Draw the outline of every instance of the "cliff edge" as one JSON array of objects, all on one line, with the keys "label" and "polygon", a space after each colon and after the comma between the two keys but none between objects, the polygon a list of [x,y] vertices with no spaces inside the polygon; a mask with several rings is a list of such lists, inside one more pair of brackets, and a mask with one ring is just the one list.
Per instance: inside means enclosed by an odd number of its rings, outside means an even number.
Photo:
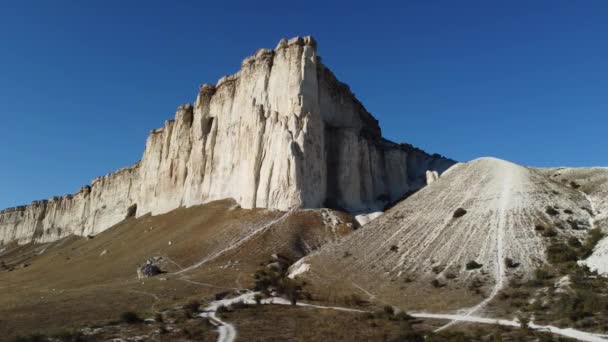
[{"label": "cliff edge", "polygon": [[222,78],[214,85],[202,85],[194,104],[180,105],[173,120],[166,121],[164,127],[150,132],[141,162],[97,179],[77,193],[6,210],[0,212],[0,244],[16,240],[20,243],[52,241],[71,234],[82,235],[96,234],[131,216],[165,213],[182,206],[187,207],[225,198],[233,198],[244,208],[260,207],[283,210],[298,208],[332,207],[354,212],[374,211],[425,185],[426,171],[442,172],[455,162],[437,155],[430,155],[410,145],[399,145],[382,138],[378,122],[319,59],[315,40],[310,37],[298,37],[288,40],[281,40],[274,50],[261,49],[243,61],[239,72]]}]

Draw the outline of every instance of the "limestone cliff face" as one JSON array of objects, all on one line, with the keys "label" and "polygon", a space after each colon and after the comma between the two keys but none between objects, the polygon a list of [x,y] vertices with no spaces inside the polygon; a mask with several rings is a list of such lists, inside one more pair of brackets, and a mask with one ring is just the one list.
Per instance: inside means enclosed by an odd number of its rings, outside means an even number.
[{"label": "limestone cliff face", "polygon": [[282,40],[274,50],[261,49],[255,55],[244,60],[238,73],[220,79],[216,85],[202,85],[194,105],[179,106],[174,120],[166,121],[164,127],[150,132],[141,162],[98,179],[78,193],[0,212],[0,241],[39,242],[51,241],[70,234],[84,235],[99,233],[124,219],[130,209],[136,209],[136,216],[165,213],[181,206],[190,206],[225,198],[233,198],[244,208],[262,207],[283,210],[301,207],[336,207],[355,212],[373,211],[424,185],[427,170],[442,172],[455,162],[436,155],[431,156],[409,145],[399,145],[383,139],[377,122],[354,96],[346,85],[339,82],[321,62],[316,52],[316,43],[311,37]]}]

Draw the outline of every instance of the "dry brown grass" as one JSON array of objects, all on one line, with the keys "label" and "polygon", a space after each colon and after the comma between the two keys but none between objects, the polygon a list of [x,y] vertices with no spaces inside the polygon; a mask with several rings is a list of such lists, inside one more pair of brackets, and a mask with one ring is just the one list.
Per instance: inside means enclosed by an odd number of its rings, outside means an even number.
[{"label": "dry brown grass", "polygon": [[[226,200],[186,209],[179,209],[164,215],[127,220],[93,238],[71,237],[46,245],[13,246],[1,256],[0,260],[17,267],[12,271],[0,270],[0,336],[7,337],[35,332],[45,333],[115,320],[122,311],[135,311],[143,317],[150,317],[158,310],[187,302],[192,299],[202,299],[230,289],[251,287],[254,273],[274,252],[298,259],[308,252],[304,246],[318,247],[349,232],[345,224],[337,228],[337,234],[324,227],[318,211],[307,211],[294,214],[241,246],[196,269],[181,275],[172,274],[226,248],[251,231],[281,216],[282,212],[258,209],[248,210],[233,208],[234,202]],[[150,256],[162,256],[171,260],[165,270],[170,273],[143,280],[136,279],[136,267]],[[18,266],[24,263],[31,264],[23,269]]]}]

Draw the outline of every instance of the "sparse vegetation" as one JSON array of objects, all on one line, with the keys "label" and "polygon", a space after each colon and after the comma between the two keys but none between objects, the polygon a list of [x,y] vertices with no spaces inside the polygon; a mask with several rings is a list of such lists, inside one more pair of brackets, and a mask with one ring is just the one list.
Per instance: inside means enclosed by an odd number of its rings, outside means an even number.
[{"label": "sparse vegetation", "polygon": [[266,267],[263,269],[258,271],[254,274],[255,284],[255,290],[260,291],[268,295],[273,291],[274,291],[287,297],[294,306],[300,298],[304,295],[303,290],[305,283],[292,279],[287,276],[288,264],[280,261],[271,263],[272,267]]},{"label": "sparse vegetation", "polygon": [[398,246],[394,245],[391,245],[390,250],[390,251],[395,252],[397,252],[399,250]]},{"label": "sparse vegetation", "polygon": [[575,237],[571,237],[565,241],[553,240],[547,248],[547,260],[551,263],[536,269],[533,279],[523,283],[512,281],[509,288],[502,291],[498,297],[518,312],[520,317],[535,317],[535,322],[542,324],[551,324],[563,327],[574,327],[589,330],[597,329],[608,324],[608,279],[590,271],[586,266],[581,266],[576,262],[588,256],[603,235],[600,230],[593,229],[589,231],[586,239],[582,242]]}]

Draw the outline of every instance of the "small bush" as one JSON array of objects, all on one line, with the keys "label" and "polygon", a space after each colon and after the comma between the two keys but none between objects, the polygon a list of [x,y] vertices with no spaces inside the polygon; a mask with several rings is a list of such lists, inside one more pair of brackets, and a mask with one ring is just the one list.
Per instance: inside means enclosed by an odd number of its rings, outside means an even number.
[{"label": "small bush", "polygon": [[573,236],[571,237],[569,237],[567,241],[569,246],[571,247],[578,248],[582,246],[582,245],[579,239]]},{"label": "small bush", "polygon": [[438,274],[442,272],[444,268],[444,266],[439,265],[432,267],[432,272],[436,274]]},{"label": "small bush", "polygon": [[554,237],[558,235],[557,231],[553,228],[551,227],[546,227],[542,233],[542,236],[545,237]]},{"label": "small bush", "polygon": [[393,316],[395,312],[393,307],[389,305],[387,305],[383,307],[383,312],[388,315],[391,316]]},{"label": "small bush", "polygon": [[481,268],[483,265],[476,262],[477,261],[471,260],[465,266],[467,270],[472,270]]},{"label": "small bush", "polygon": [[393,245],[390,247],[390,251],[395,252],[397,252],[399,248],[397,247],[399,246]]},{"label": "small bush", "polygon": [[545,229],[545,227],[544,226],[539,224],[540,225],[536,225],[535,228],[536,231],[544,231]]},{"label": "small bush", "polygon": [[217,315],[221,317],[225,314],[231,311],[230,310],[227,306],[222,305],[218,307],[217,306],[216,313]]},{"label": "small bush", "polygon": [[200,303],[200,302],[196,300],[193,300],[189,302],[182,307],[185,311],[191,314],[198,312],[201,304]]},{"label": "small bush", "polygon": [[457,208],[453,214],[453,218],[459,218],[467,214],[467,212],[466,210],[462,208]]},{"label": "small bush", "polygon": [[127,212],[125,217],[126,219],[135,217],[137,212],[137,204],[134,204],[129,207],[128,206]]},{"label": "small bush", "polygon": [[564,213],[572,215],[573,213],[573,211],[569,209],[565,209],[564,212]]},{"label": "small bush", "polygon": [[580,188],[580,184],[577,183],[573,181],[571,181],[570,184],[571,187],[575,189],[576,189]]},{"label": "small bush", "polygon": [[605,235],[599,228],[596,228],[589,231],[588,236],[584,244],[581,249],[581,258],[584,258],[583,259],[588,257],[592,254],[594,249],[597,244]]},{"label": "small bush", "polygon": [[505,266],[508,268],[516,268],[521,264],[514,261],[510,258],[505,258]]},{"label": "small bush", "polygon": [[129,311],[127,312],[123,312],[120,316],[120,321],[127,324],[137,324],[142,322],[143,320],[134,312]]},{"label": "small bush", "polygon": [[556,216],[560,214],[559,213],[557,210],[550,206],[547,206],[545,211],[548,215],[552,216]]},{"label": "small bush", "polygon": [[257,305],[260,305],[262,301],[263,297],[261,294],[257,293],[254,295],[254,299]]},{"label": "small bush", "polygon": [[415,318],[404,311],[399,311],[395,316],[395,320],[400,321],[411,321],[415,320]]},{"label": "small bush", "polygon": [[567,245],[561,242],[557,242],[550,245],[547,249],[547,254],[549,262],[556,264],[570,262],[574,262],[578,260],[578,253]]},{"label": "small bush", "polygon": [[436,288],[440,288],[445,286],[446,285],[441,282],[441,281],[437,279],[433,279],[431,282],[431,285]]}]

